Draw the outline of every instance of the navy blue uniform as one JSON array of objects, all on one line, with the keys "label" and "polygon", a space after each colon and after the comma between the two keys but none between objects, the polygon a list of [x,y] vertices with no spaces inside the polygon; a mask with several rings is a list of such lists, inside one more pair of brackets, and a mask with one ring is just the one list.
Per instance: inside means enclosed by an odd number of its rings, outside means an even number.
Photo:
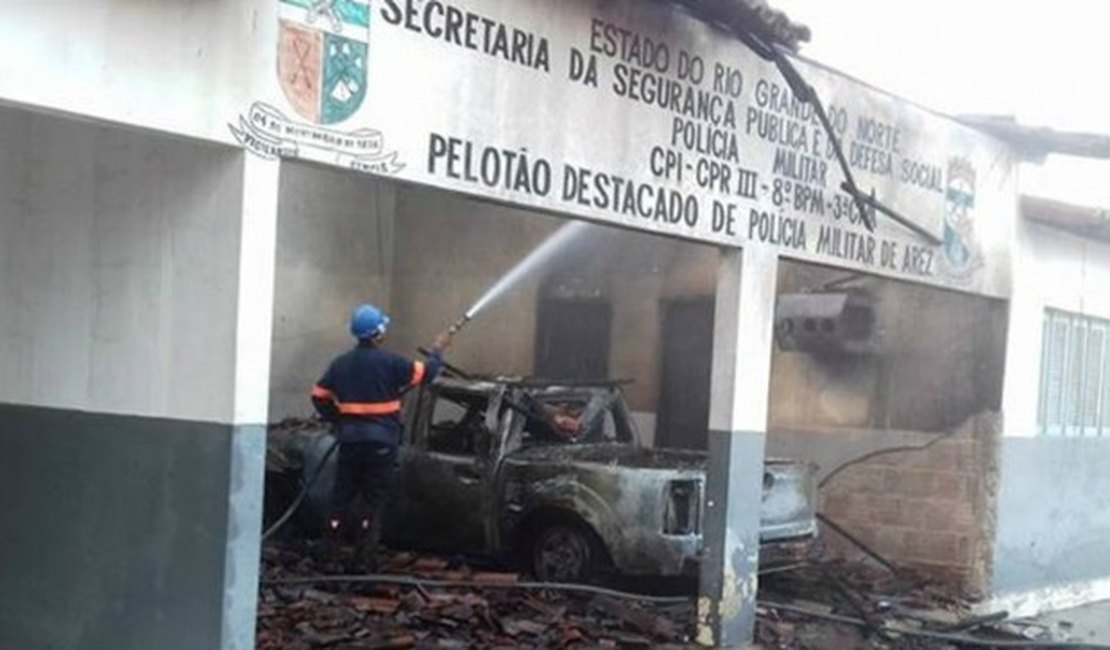
[{"label": "navy blue uniform", "polygon": [[357,497],[362,494],[368,515],[359,518],[363,528],[371,527],[370,535],[376,542],[381,511],[392,487],[401,435],[401,398],[406,389],[433,381],[442,370],[443,362],[439,354],[431,354],[426,362],[413,361],[380,348],[367,341],[361,341],[358,346],[333,360],[312,391],[312,402],[321,417],[336,424],[336,434],[340,444],[333,498],[333,514],[330,524],[334,529],[345,518],[348,527],[356,519],[351,511]]}]

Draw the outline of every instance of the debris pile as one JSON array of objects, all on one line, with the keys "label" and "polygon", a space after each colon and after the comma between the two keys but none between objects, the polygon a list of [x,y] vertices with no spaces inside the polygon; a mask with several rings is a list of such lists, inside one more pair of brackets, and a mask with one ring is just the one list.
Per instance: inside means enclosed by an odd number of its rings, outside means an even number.
[{"label": "debris pile", "polygon": [[[334,575],[344,567],[316,561],[310,547],[270,546],[265,549],[259,614],[257,650],[364,650],[384,648],[693,648],[696,618],[691,589],[678,597],[624,594],[604,588],[530,583],[516,574],[470,567],[465,562],[398,552],[384,557],[376,574]],[[1068,643],[1043,627],[1007,619],[1006,612],[976,616],[968,603],[942,587],[905,571],[842,561],[816,561],[770,569],[761,578],[756,635],[757,646],[767,650],[834,649],[838,650],[907,649],[946,650],[969,647],[1095,647]]]},{"label": "debris pile", "polygon": [[280,475],[287,472],[301,473],[304,462],[299,443],[299,438],[306,435],[321,436],[327,434],[330,430],[327,424],[315,419],[287,418],[277,423],[269,425],[267,433],[266,472]]},{"label": "debris pile", "polygon": [[761,579],[758,615],[757,639],[764,648],[913,649],[946,650],[969,647],[1014,647],[1018,648],[1091,647],[1071,644],[1043,626],[1026,621],[1010,619],[1005,611],[976,614],[972,603],[945,586],[907,569],[839,560],[815,562]]},{"label": "debris pile", "polygon": [[308,556],[268,546],[264,553],[263,587],[259,609],[258,650],[308,650],[318,648],[361,650],[384,648],[554,648],[681,647],[690,642],[693,620],[692,604],[681,597],[650,605],[624,601],[601,593],[571,592],[555,589],[516,589],[516,585],[528,585],[517,574],[474,570],[459,563],[433,557],[420,557],[404,552],[386,558],[379,570],[392,578],[420,580],[409,584],[351,581],[324,576],[319,580],[297,581],[312,574],[317,564]]}]

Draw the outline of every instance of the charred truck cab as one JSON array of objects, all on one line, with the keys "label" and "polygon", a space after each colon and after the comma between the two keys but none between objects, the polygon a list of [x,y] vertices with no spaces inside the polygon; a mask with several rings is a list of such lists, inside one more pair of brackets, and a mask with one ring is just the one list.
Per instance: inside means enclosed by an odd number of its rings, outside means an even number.
[{"label": "charred truck cab", "polygon": [[[670,576],[695,573],[701,552],[707,456],[700,452],[643,448],[618,382],[564,383],[513,378],[467,379],[442,378],[409,398],[398,488],[385,528],[385,540],[396,546],[478,554],[519,561],[540,580],[579,581],[604,570],[633,575]],[[810,539],[816,534],[816,467],[805,463],[774,460],[765,463],[760,534],[763,545]],[[327,447],[325,430],[307,430],[279,444],[295,444],[305,472],[313,471]],[[308,502],[313,510],[323,512],[333,467],[326,467]]]}]

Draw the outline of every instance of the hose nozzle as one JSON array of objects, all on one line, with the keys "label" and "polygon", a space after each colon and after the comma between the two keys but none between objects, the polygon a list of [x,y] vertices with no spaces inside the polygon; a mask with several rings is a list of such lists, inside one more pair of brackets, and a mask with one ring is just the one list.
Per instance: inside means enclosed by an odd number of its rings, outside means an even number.
[{"label": "hose nozzle", "polygon": [[469,314],[465,314],[451,325],[447,331],[449,336],[454,336],[459,331],[471,320],[471,316]]}]

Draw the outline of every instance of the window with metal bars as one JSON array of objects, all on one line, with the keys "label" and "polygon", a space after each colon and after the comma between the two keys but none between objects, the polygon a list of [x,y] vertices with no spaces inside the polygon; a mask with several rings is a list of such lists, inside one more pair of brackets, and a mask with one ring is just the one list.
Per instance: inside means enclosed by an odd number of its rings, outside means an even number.
[{"label": "window with metal bars", "polygon": [[1038,426],[1041,435],[1058,436],[1110,436],[1110,321],[1048,308],[1045,314],[1041,366]]}]

